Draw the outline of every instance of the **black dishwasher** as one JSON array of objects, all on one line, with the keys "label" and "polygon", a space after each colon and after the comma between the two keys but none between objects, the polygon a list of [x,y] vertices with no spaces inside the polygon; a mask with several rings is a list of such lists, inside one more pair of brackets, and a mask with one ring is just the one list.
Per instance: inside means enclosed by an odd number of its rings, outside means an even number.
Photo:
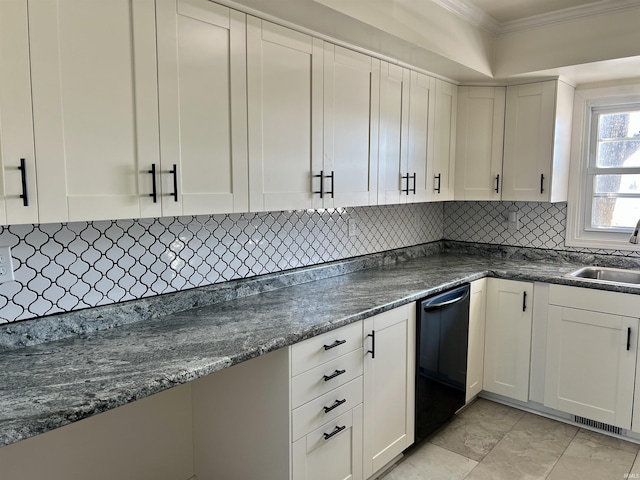
[{"label": "black dishwasher", "polygon": [[455,414],[465,403],[469,316],[469,283],[465,285],[425,299],[418,301],[416,329],[416,393],[415,440],[416,444],[425,439]]}]

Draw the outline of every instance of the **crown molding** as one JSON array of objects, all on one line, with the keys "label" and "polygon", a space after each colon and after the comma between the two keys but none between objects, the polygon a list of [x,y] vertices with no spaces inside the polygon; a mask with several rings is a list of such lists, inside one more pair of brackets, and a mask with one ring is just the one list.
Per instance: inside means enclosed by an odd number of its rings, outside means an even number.
[{"label": "crown molding", "polygon": [[517,31],[541,27],[542,26],[555,24],[582,18],[607,14],[632,8],[637,8],[640,3],[636,0],[601,0],[587,4],[538,15],[503,23],[499,34],[509,33]]},{"label": "crown molding", "polygon": [[495,35],[515,32],[569,21],[581,18],[606,14],[632,8],[637,8],[639,4],[638,0],[600,0],[587,4],[538,15],[501,23],[468,0],[431,0],[436,4],[471,24],[479,27]]},{"label": "crown molding", "polygon": [[498,21],[489,15],[483,10],[467,0],[431,0],[436,4],[465,21],[471,24],[484,29],[493,34],[496,35],[500,33],[502,26]]}]

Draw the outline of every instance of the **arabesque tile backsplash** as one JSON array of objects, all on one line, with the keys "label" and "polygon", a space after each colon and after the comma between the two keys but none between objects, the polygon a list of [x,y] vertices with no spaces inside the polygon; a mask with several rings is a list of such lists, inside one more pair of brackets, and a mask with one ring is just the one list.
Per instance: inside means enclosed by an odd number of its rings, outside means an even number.
[{"label": "arabesque tile backsplash", "polygon": [[[33,225],[16,225],[0,228],[0,245],[11,245],[16,281],[0,284],[0,324],[8,322],[140,298],[336,260],[441,240],[443,235],[443,208],[441,203],[239,214]],[[349,237],[348,221],[355,222],[356,234]]]},{"label": "arabesque tile backsplash", "polygon": [[[9,322],[140,298],[336,260],[447,239],[465,242],[483,243],[543,249],[585,251],[564,247],[566,204],[514,202],[446,202],[301,211],[256,213],[150,219],[7,226],[0,229],[0,245],[11,245],[16,281],[0,284],[0,324]],[[520,230],[509,231],[506,216],[510,210],[519,210]],[[629,256],[637,253],[600,250],[589,252]],[[349,237],[349,221],[355,222],[356,234]]]}]

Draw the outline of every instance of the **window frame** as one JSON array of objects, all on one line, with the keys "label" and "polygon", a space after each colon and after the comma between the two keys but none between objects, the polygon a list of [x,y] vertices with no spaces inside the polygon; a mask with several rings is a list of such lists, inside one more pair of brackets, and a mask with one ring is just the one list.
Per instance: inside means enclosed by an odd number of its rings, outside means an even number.
[{"label": "window frame", "polygon": [[[597,143],[597,124],[594,126],[594,116],[607,110],[640,104],[640,85],[631,85],[575,90],[569,189],[565,242],[566,246],[583,248],[625,250],[638,250],[640,246],[628,242],[632,231],[625,229],[591,229],[591,209],[593,194],[593,172],[605,170],[591,165],[592,150]],[[610,168],[609,173],[614,173]]]}]

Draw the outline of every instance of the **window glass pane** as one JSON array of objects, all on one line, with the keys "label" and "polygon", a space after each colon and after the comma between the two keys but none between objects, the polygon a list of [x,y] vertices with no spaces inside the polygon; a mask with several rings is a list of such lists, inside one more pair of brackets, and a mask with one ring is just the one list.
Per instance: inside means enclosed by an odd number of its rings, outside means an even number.
[{"label": "window glass pane", "polygon": [[626,140],[599,142],[598,147],[598,151],[596,165],[598,167],[635,167],[640,166],[640,137],[636,140]]},{"label": "window glass pane", "polygon": [[598,136],[599,140],[631,138],[640,136],[640,111],[624,111],[608,114],[599,114]]},{"label": "window glass pane", "polygon": [[594,182],[594,193],[623,193],[640,194],[640,174],[628,174],[623,175],[595,175]]},{"label": "window glass pane", "polygon": [[592,228],[606,229],[609,228],[620,228],[625,227],[634,228],[640,216],[640,198],[597,198],[593,198],[592,211]]}]

